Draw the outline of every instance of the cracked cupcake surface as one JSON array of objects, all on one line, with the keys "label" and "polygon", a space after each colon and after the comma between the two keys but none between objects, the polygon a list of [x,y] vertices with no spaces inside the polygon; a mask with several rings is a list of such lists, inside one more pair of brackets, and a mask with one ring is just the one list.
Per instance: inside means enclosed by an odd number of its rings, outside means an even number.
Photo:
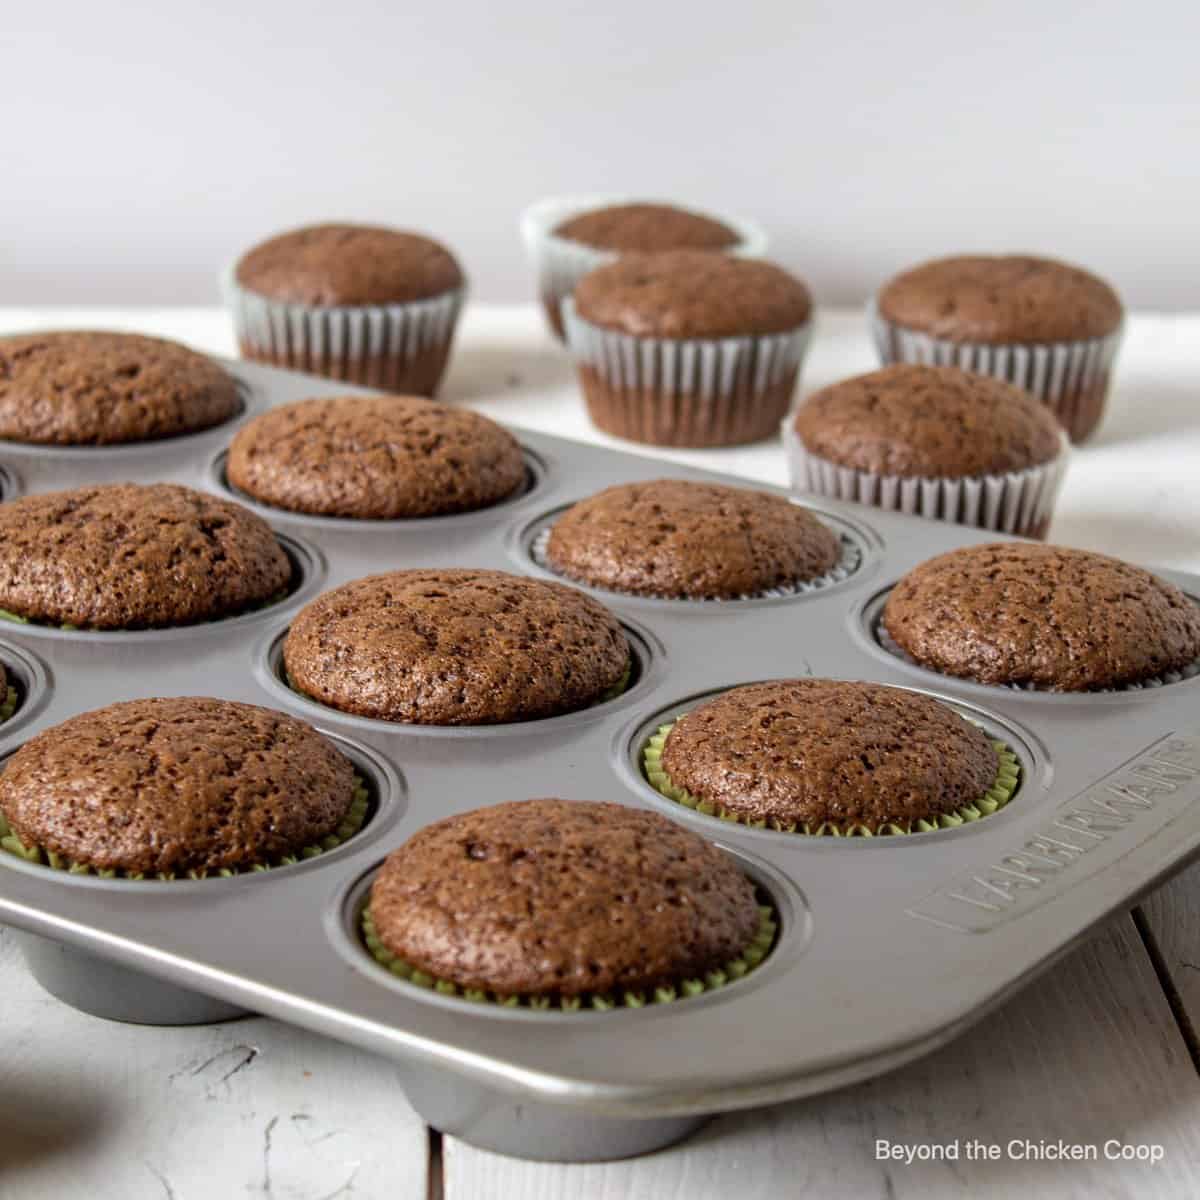
[{"label": "cracked cupcake surface", "polygon": [[1065,692],[1091,691],[1132,685],[1187,667],[1200,659],[1200,608],[1177,587],[1134,565],[1107,556],[1059,546],[1012,542],[977,545],[950,551],[918,565],[897,583],[886,603],[881,623],[892,640],[919,665],[945,674],[989,684],[1027,686]]},{"label": "cracked cupcake surface", "polygon": [[186,697],[128,701],[78,715],[31,738],[10,757],[0,778],[0,814],[20,844],[15,852],[42,851],[56,864],[134,875],[236,872],[276,863],[346,834],[358,787],[352,763],[306,722],[266,708],[211,698]]},{"label": "cracked cupcake surface", "polygon": [[405,723],[440,725],[490,724],[537,719],[585,708],[606,698],[631,670],[630,648],[618,620],[605,606],[575,588],[492,570],[433,569],[390,572],[355,580],[318,597],[296,616],[284,642],[283,661],[290,682],[297,691],[326,705],[362,716]]},{"label": "cracked cupcake surface", "polygon": [[214,620],[259,607],[287,589],[293,567],[267,524],[243,506],[179,485],[126,483],[85,487],[24,497],[0,506],[0,610],[20,620],[98,630],[166,627]]},{"label": "cracked cupcake surface", "polygon": [[849,681],[804,678],[738,686],[678,718],[662,746],[661,766],[672,786],[730,819],[777,828],[860,828],[874,833],[890,826],[908,828],[954,814],[986,797],[1002,771],[997,751],[985,733],[935,699],[893,687]]},{"label": "cracked cupcake surface", "polygon": [[435,979],[490,996],[563,999],[677,987],[729,964],[756,941],[762,922],[754,885],[730,858],[699,836],[651,812],[613,804],[541,799],[495,805],[445,819],[419,831],[388,858],[372,886],[369,903],[374,936],[390,954]]},{"label": "cracked cupcake surface", "polygon": [[665,479],[610,487],[574,505],[553,524],[545,554],[550,567],[573,580],[619,592],[648,596],[727,599],[811,579],[829,572],[842,554],[837,536],[811,513],[779,496],[749,489],[682,480]]},{"label": "cracked cupcake surface", "polygon": [[526,469],[520,445],[511,434],[484,416],[412,396],[390,396],[318,398],[273,408],[243,425],[231,443],[227,467],[229,482],[258,501],[291,511],[363,519],[416,518],[481,509],[512,495],[525,480]]}]

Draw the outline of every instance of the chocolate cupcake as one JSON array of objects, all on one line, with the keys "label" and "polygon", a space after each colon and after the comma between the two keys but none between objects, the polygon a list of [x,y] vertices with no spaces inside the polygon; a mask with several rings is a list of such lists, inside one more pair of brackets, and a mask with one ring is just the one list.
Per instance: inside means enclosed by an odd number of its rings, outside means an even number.
[{"label": "chocolate cupcake", "polygon": [[20,703],[20,697],[16,688],[10,679],[6,668],[0,663],[0,723],[4,722],[13,716]]},{"label": "chocolate cupcake", "polygon": [[319,398],[274,408],[242,426],[231,445],[226,468],[229,482],[257,501],[293,512],[374,520],[426,517],[485,508],[513,495],[526,480],[526,468],[520,445],[512,435],[484,416],[410,396]]},{"label": "chocolate cupcake", "polygon": [[537,270],[542,301],[551,331],[561,340],[564,336],[561,305],[584,275],[626,253],[680,250],[709,250],[753,257],[765,253],[766,241],[760,230],[744,222],[717,218],[671,204],[636,201],[606,201],[602,198],[568,197],[545,200],[527,210],[522,222],[522,231]]},{"label": "chocolate cupcake", "polygon": [[458,262],[446,247],[422,235],[380,227],[345,224],[322,224],[280,234],[246,252],[223,281],[243,357],[397,392],[434,395],[445,369],[465,291],[465,280]]},{"label": "chocolate cupcake", "polygon": [[0,613],[11,620],[94,630],[126,630],[185,625],[232,616],[262,606],[285,593],[292,576],[292,565],[266,522],[239,505],[179,485],[127,483],[85,487],[25,497],[0,505]]},{"label": "chocolate cupcake", "polygon": [[1103,555],[1062,547],[1020,543],[997,543],[960,548],[924,562],[902,578],[889,595],[880,630],[898,650],[929,670],[981,683],[1066,692],[1123,689],[1173,681],[1200,671],[1200,608],[1178,588],[1140,568]]},{"label": "chocolate cupcake", "polygon": [[845,835],[897,834],[951,827],[988,815],[1007,802],[1017,785],[1016,756],[945,705],[919,693],[868,683],[806,678],[752,684],[734,688],[662,727],[646,746],[644,758],[648,778],[655,788],[675,801],[723,819],[787,832]]},{"label": "chocolate cupcake", "polygon": [[0,338],[0,439],[43,445],[111,445],[158,440],[207,429],[233,417],[241,406],[236,380],[214,362],[174,342],[132,334],[82,331],[34,333]]},{"label": "chocolate cupcake", "polygon": [[628,594],[668,598],[721,599],[759,595],[778,589],[796,590],[798,585],[829,578],[843,557],[839,537],[809,512],[774,494],[747,489],[681,480],[663,480],[614,486],[572,506],[550,529],[543,555],[549,568],[580,583]]},{"label": "chocolate cupcake", "polygon": [[357,832],[365,817],[368,797],[349,760],[305,722],[268,709],[219,699],[187,697],[127,701],[78,715],[31,738],[6,761],[0,780],[0,845],[24,858],[75,872],[138,878],[225,875],[282,865],[329,850]]},{"label": "chocolate cupcake", "polygon": [[723,985],[756,966],[769,951],[775,931],[771,909],[758,904],[754,885],[730,858],[700,837],[655,814],[614,804],[542,799],[496,805],[453,816],[422,829],[389,856],[372,885],[363,925],[369,951],[400,977],[469,1000],[572,1010],[669,1001]]},{"label": "chocolate cupcake", "polygon": [[1082,269],[1056,261],[1028,256],[963,256],[930,261],[904,272],[884,286],[875,303],[871,320],[881,360],[955,366],[1008,381],[1034,394],[1053,411],[1074,442],[1082,441],[1094,431],[1104,412],[1112,367],[1121,337],[1124,309],[1110,285]]},{"label": "chocolate cupcake", "polygon": [[574,588],[491,570],[431,569],[390,572],[355,580],[320,596],[297,615],[283,645],[283,660],[290,684],[300,693],[340,711],[382,720],[421,725],[479,725],[533,720],[585,708],[617,694],[625,686],[631,667],[630,648],[618,621],[603,605]]},{"label": "chocolate cupcake", "polygon": [[812,302],[805,284],[773,264],[704,251],[629,255],[586,275],[563,308],[568,337],[592,421],[605,432],[645,443],[672,446],[718,446],[756,441],[774,435],[789,406],[810,334]]},{"label": "chocolate cupcake", "polygon": [[783,427],[794,492],[816,494],[931,518],[1033,537],[1044,537],[1067,464],[1067,440],[1052,414],[1030,394],[1000,380],[947,367],[899,364],[837,383],[812,395]]}]

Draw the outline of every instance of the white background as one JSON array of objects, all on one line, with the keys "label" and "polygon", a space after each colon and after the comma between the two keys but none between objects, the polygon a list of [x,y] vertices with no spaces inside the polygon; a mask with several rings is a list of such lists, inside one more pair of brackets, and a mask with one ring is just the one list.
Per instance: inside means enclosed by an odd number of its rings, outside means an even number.
[{"label": "white background", "polygon": [[1036,250],[1077,260],[1111,277],[1133,307],[1196,308],[1200,302],[1199,84],[1200,5],[1190,0],[965,0],[751,0],[739,3],[655,3],[651,0],[518,0],[512,3],[294,0],[13,4],[0,5],[0,303],[193,303],[214,300],[217,267],[256,238],[296,223],[341,216],[433,231],[458,250],[482,300],[523,300],[532,290],[515,230],[519,208],[546,192],[602,189],[662,195],[758,218],[770,231],[778,257],[809,278],[822,303],[855,302],[890,272],[917,258],[971,248]]}]

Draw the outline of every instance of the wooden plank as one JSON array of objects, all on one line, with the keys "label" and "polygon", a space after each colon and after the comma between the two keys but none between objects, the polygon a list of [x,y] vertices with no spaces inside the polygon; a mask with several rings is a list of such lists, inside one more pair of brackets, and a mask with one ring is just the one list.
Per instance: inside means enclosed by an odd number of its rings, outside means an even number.
[{"label": "wooden plank", "polygon": [[427,1130],[407,1103],[388,1061],[260,1017],[193,1028],[152,1028],[117,1024],[86,1016],[52,999],[34,983],[6,932],[0,927],[0,978],[3,982],[5,1037],[0,1062],[0,1197],[4,1200],[206,1200],[211,1197],[273,1197],[277,1200],[331,1200],[344,1196],[426,1200]]},{"label": "wooden plank", "polygon": [[1191,1049],[1194,1061],[1200,1070],[1200,863],[1183,872],[1148,898],[1139,909],[1140,923],[1159,962],[1164,984],[1172,1000],[1177,1021]]},{"label": "wooden plank", "polygon": [[[479,1151],[448,1137],[444,1148],[446,1200],[668,1200],[884,1197],[890,1200],[956,1200],[960,1197],[1190,1197],[1200,1194],[1200,1084],[1138,935],[1127,915],[945,1050],[891,1075],[826,1096],[718,1119],[689,1142],[655,1155],[619,1163],[575,1166],[524,1163]],[[875,1140],[926,1145],[975,1138],[1001,1146],[1000,1161],[877,1162]],[[1013,1140],[1096,1145],[1097,1162],[1020,1161],[1007,1155],[1006,1146]],[[1163,1160],[1155,1165],[1104,1160],[1106,1140],[1162,1145]]]}]

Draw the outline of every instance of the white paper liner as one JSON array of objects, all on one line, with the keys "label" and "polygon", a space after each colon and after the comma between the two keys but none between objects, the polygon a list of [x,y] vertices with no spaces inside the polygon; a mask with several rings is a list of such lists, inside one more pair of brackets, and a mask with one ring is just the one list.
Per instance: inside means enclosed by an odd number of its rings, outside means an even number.
[{"label": "white paper liner", "polygon": [[1056,343],[999,345],[945,340],[891,323],[881,314],[873,298],[867,312],[872,335],[881,362],[949,366],[1009,382],[1035,395],[1053,410],[1074,441],[1080,441],[1093,431],[1102,415],[1103,399],[1096,401],[1095,392],[1105,389],[1123,336],[1123,324],[1106,337]]},{"label": "white paper liner", "polygon": [[[1098,688],[1083,692],[1072,692],[1064,693],[1029,683],[1021,684],[1011,683],[982,685],[999,687],[1010,691],[1037,692],[1071,695],[1106,694],[1152,689],[1179,683],[1200,675],[1200,658],[1182,668],[1120,687]],[[920,663],[900,647],[892,638],[880,618],[875,623],[874,633],[879,645],[889,653],[910,665],[932,671],[950,680],[959,680],[963,677],[949,675]]]},{"label": "white paper liner", "polygon": [[915,478],[876,474],[836,464],[809,451],[794,426],[794,412],[784,420],[782,430],[793,495],[815,495],[872,506],[909,515],[967,525],[1018,536],[1042,537],[1049,522],[1067,469],[1070,453],[1069,439],[1062,433],[1060,454],[1052,461],[1017,472],[961,478]]},{"label": "white paper liner", "polygon": [[235,266],[228,267],[222,277],[222,292],[234,323],[236,338],[255,354],[340,378],[353,379],[356,375],[355,364],[377,360],[408,363],[429,350],[447,345],[452,339],[466,295],[465,285],[433,298],[398,304],[350,306],[314,306],[276,301],[241,287],[235,279]]},{"label": "white paper liner", "polygon": [[[520,224],[521,234],[537,275],[540,294],[548,305],[557,309],[563,300],[572,293],[579,280],[592,269],[616,260],[618,252],[597,249],[554,235],[553,231],[564,222],[584,212],[620,205],[647,202],[644,197],[601,195],[574,195],[547,198],[528,207],[523,213]],[[759,258],[766,253],[767,240],[763,231],[751,222],[715,214],[714,218],[727,226],[738,236],[738,242],[723,251],[741,257]]]},{"label": "white paper liner", "polygon": [[[853,538],[837,530],[831,530],[838,536],[840,551],[839,561],[827,572],[807,580],[797,580],[757,592],[741,594],[733,597],[662,597],[623,592],[598,585],[590,585],[615,595],[634,595],[643,598],[720,604],[746,600],[784,598],[806,595],[842,581],[854,574],[862,564],[863,550]],[[547,555],[548,545],[553,525],[552,521],[536,534],[529,547],[530,558],[541,568],[576,583],[585,582],[558,571],[550,562]]]}]

